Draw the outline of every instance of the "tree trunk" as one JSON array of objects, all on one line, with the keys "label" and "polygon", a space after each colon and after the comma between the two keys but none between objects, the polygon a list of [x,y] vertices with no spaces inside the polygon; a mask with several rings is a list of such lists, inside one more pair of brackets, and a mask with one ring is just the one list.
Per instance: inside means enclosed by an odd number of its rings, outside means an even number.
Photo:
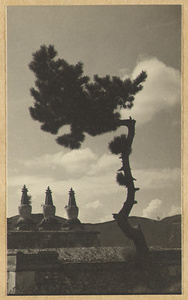
[{"label": "tree trunk", "polygon": [[136,249],[137,252],[143,259],[149,255],[149,250],[147,245],[145,239],[144,235],[139,225],[138,226],[133,228],[128,221],[128,218],[122,214],[118,213],[119,214],[113,214],[114,219],[116,220],[118,225],[126,236],[132,240],[134,242]]},{"label": "tree trunk", "polygon": [[128,217],[134,204],[136,204],[135,197],[135,192],[139,190],[139,188],[135,188],[134,183],[135,180],[132,175],[129,160],[129,156],[131,152],[131,148],[135,132],[135,125],[136,121],[131,118],[127,120],[120,120],[119,123],[120,126],[125,126],[128,128],[127,143],[126,147],[122,153],[121,157],[122,161],[122,166],[121,170],[123,171],[126,178],[127,184],[127,197],[122,208],[118,214],[113,214],[114,219],[116,220],[118,225],[122,230],[125,235],[129,238],[132,239],[135,245],[137,253],[141,256],[146,258],[149,254],[149,250],[145,240],[144,235],[139,225],[134,228],[130,225],[128,221]]}]

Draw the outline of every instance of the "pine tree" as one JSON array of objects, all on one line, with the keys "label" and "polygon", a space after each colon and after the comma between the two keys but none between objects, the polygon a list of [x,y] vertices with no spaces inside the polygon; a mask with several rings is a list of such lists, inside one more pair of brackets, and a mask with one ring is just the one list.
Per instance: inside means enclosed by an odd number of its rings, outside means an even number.
[{"label": "pine tree", "polygon": [[109,132],[115,131],[120,127],[125,125],[128,129],[128,134],[119,137],[115,137],[113,141],[109,143],[109,148],[112,153],[120,156],[122,164],[121,168],[117,174],[117,182],[127,188],[127,197],[122,208],[118,214],[114,214],[114,217],[125,234],[134,241],[137,251],[145,254],[148,250],[143,234],[140,228],[132,228],[128,222],[128,216],[134,204],[136,204],[135,197],[135,192],[140,189],[134,187],[134,179],[131,172],[129,160],[133,140],[135,132],[135,120],[131,119],[122,120],[118,109],[131,109],[137,93],[141,91],[143,87],[142,83],[146,80],[147,76],[146,72],[142,71],[134,80],[128,79],[122,80],[116,76],[112,77],[108,76],[102,77],[95,75],[92,81],[88,76],[83,76],[83,63],[79,62],[75,65],[71,65],[63,59],[57,59],[57,52],[52,45],[48,46],[42,45],[40,49],[33,54],[33,58],[28,67],[34,72],[36,78],[35,87],[30,89],[31,94],[34,99],[34,106],[29,108],[31,117],[41,123],[41,129],[52,134],[57,135],[60,128],[66,125],[70,125],[70,133],[61,135],[56,137],[57,143],[65,147],[72,149],[79,149],[84,141],[86,133],[92,136],[100,135]]}]

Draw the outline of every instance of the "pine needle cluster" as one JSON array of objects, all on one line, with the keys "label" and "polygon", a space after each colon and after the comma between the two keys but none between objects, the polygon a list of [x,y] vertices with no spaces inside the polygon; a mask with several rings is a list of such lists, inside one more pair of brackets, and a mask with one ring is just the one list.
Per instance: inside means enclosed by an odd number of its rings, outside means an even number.
[{"label": "pine needle cluster", "polygon": [[85,133],[94,136],[109,132],[114,131],[119,127],[118,122],[120,119],[120,113],[116,111],[119,108],[131,108],[134,102],[135,96],[138,92],[142,90],[142,84],[145,80],[147,76],[145,72],[141,72],[134,80],[129,79],[123,80],[116,76],[112,77],[108,76],[102,77],[95,75],[93,80],[83,74],[83,63],[79,62],[74,65],[70,64],[63,59],[57,58],[58,54],[53,45],[48,46],[44,45],[33,54],[32,60],[29,65],[30,70],[35,73],[35,86],[30,89],[31,96],[34,98],[34,105],[29,108],[31,117],[41,123],[41,129],[52,134],[57,135],[60,128],[66,125],[70,125],[70,132],[56,137],[57,143],[71,149],[79,149],[85,138]]},{"label": "pine needle cluster", "polygon": [[111,152],[111,153],[116,155],[121,154],[124,152],[131,154],[129,153],[131,153],[131,149],[129,147],[127,137],[125,134],[120,135],[122,136],[118,136],[114,137],[114,138],[109,144],[109,149]]},{"label": "pine needle cluster", "polygon": [[121,172],[119,173],[117,173],[116,178],[116,180],[120,186],[124,186],[127,187],[128,185],[128,181],[125,175]]}]

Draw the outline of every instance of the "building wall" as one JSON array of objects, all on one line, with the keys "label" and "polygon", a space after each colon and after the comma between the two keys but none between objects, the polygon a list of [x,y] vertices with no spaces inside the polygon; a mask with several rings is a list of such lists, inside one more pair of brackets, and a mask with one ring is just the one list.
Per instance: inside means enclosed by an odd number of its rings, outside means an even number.
[{"label": "building wall", "polygon": [[100,232],[94,231],[81,230],[79,231],[9,231],[7,237],[8,249],[21,249],[28,248],[32,249],[37,248],[50,248],[71,247],[91,247],[95,246],[96,247],[100,245],[100,238],[99,240]]},{"label": "building wall", "polygon": [[[34,254],[22,254],[24,253],[9,254],[8,267],[8,294],[37,295],[102,295],[113,294],[117,295],[126,294],[181,294],[181,254],[180,250],[159,250],[150,252],[149,265],[142,263],[134,252],[124,252],[124,259],[118,262],[118,255],[116,260],[109,259],[109,261],[96,261],[96,257],[94,253],[101,250],[100,248],[90,249],[91,253],[91,258],[89,262],[84,262],[83,256],[80,263],[78,258],[75,262],[73,251],[71,254],[73,258],[69,262],[63,261],[56,251]],[[102,252],[106,252],[105,257],[110,249],[105,248]],[[76,258],[76,253],[79,252],[79,248],[74,248]]]}]

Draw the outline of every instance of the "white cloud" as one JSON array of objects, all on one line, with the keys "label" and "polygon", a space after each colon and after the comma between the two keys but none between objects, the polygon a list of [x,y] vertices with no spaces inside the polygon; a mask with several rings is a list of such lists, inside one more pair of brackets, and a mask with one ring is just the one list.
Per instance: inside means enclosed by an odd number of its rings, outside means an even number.
[{"label": "white cloud", "polygon": [[157,219],[158,217],[161,219],[167,216],[171,216],[179,214],[181,214],[181,207],[176,205],[172,204],[169,211],[168,212],[164,211],[164,204],[162,200],[158,199],[155,199],[151,200],[147,207],[144,209],[143,210],[142,218],[143,217],[154,219]]},{"label": "white cloud", "polygon": [[181,79],[179,71],[171,67],[167,66],[156,58],[151,58],[149,59],[144,59],[141,61],[139,61],[131,76],[133,79],[137,77],[142,70],[147,72],[148,77],[143,85],[143,90],[139,93],[136,96],[133,108],[132,107],[131,112],[126,110],[120,110],[122,118],[126,118],[130,115],[137,120],[137,123],[145,123],[152,120],[153,116],[163,110],[166,110],[178,103],[180,103],[181,97]]},{"label": "white cloud", "polygon": [[[17,210],[21,197],[21,189],[25,183],[29,192],[32,196],[32,205],[34,213],[42,212],[41,205],[45,200],[45,193],[47,186],[51,187],[54,204],[56,207],[57,215],[61,215],[64,214],[64,207],[68,201],[68,194],[71,187],[73,188],[76,194],[76,199],[77,203],[80,208],[81,220],[88,219],[97,220],[99,214],[102,214],[103,206],[103,201],[108,201],[108,207],[109,211],[111,203],[116,203],[117,207],[121,207],[122,202],[126,194],[126,191],[118,186],[115,179],[115,171],[96,175],[94,176],[82,176],[75,178],[71,178],[59,180],[52,177],[28,176],[15,176],[9,179],[9,214],[12,214],[11,203],[16,203],[16,207],[14,204],[14,210]],[[97,209],[97,215],[93,212]]]},{"label": "white cloud", "polygon": [[[59,180],[52,177],[34,176],[16,176],[10,177],[8,182],[9,186],[9,210],[11,216],[13,209],[16,211],[21,199],[21,190],[24,183],[27,186],[30,194],[32,195],[32,201],[33,213],[37,213],[42,212],[41,204],[45,202],[45,192],[48,185],[51,187],[54,204],[56,207],[56,214],[60,216],[64,216],[64,207],[68,201],[68,194],[71,187],[75,190],[77,204],[80,209],[80,220],[83,222],[103,222],[112,220],[112,213],[117,212],[122,206],[122,204],[126,197],[126,190],[118,185],[116,182],[114,169],[108,169],[108,172],[100,172],[100,168],[92,175],[88,176],[86,175],[75,178],[71,178]],[[156,170],[150,169],[148,170],[140,170],[133,172],[138,181],[135,186],[140,188],[143,191],[148,189],[155,190],[155,196],[156,194],[156,189],[165,188],[169,185],[177,185],[177,179],[179,175],[179,169],[168,169]],[[162,207],[162,200],[158,199],[153,199],[143,211],[143,216],[155,219],[158,217],[162,218],[168,215],[173,215],[180,212],[180,207],[173,205],[168,208]],[[112,166],[114,168],[113,163]]]},{"label": "white cloud", "polygon": [[[115,182],[116,171],[120,168],[121,164],[117,156],[105,153],[100,157],[94,154],[90,148],[85,148],[87,149],[75,150],[66,153],[60,152],[35,158],[34,160],[26,161],[25,164],[35,168],[40,167],[40,174],[42,174],[41,168],[45,169],[47,164],[49,168],[53,169],[54,166],[62,169],[70,175],[70,180],[65,180],[70,184],[72,181],[77,187],[82,186],[81,182],[87,183],[91,189],[91,183],[95,191],[97,191],[93,183],[97,183],[97,190],[102,190],[98,184],[102,178],[101,186],[104,179],[108,187],[108,182],[112,181],[112,177]],[[175,183],[180,182],[181,178],[181,168],[164,168],[162,169],[133,169],[133,175],[137,180],[136,185],[143,189],[156,189],[164,187],[171,186]],[[36,183],[51,182],[58,181],[49,177],[40,176],[14,176],[9,178],[8,184],[9,186],[18,185],[18,182],[27,184],[27,182],[31,184]],[[65,176],[61,178],[64,180]]]},{"label": "white cloud", "polygon": [[[32,175],[28,176],[9,176],[8,180],[9,194],[9,204],[14,202],[14,210],[17,209],[21,196],[21,189],[25,183],[32,196],[32,205],[34,213],[42,212],[41,205],[45,199],[45,193],[47,186],[50,186],[57,214],[61,216],[64,214],[64,207],[68,201],[68,193],[71,187],[75,190],[77,203],[80,208],[80,215],[83,222],[86,220],[89,222],[103,222],[112,219],[112,213],[118,211],[122,206],[122,204],[126,197],[126,190],[116,183],[116,171],[120,166],[120,162],[117,156],[106,154],[98,157],[88,148],[82,150],[78,150],[77,155],[71,152],[63,153],[59,152],[53,155],[48,155],[48,162],[50,167],[54,165],[58,168],[58,161],[61,167],[69,174],[65,176],[63,171],[61,177],[55,172],[51,172],[50,168],[47,173],[44,166],[42,169],[44,159],[46,156],[35,159],[32,169]],[[180,180],[181,173],[179,168],[169,169],[136,169],[132,171],[134,176],[137,180],[135,186],[140,188],[142,191],[147,190],[154,190],[156,196],[156,190],[176,186]],[[10,204],[9,208],[10,214],[13,208]],[[37,160],[39,170],[36,169],[36,162]],[[155,212],[154,217],[161,216]],[[74,176],[75,171],[80,176]],[[69,169],[70,164],[73,164],[73,167]],[[172,208],[172,213],[175,212],[175,208]]]},{"label": "white cloud", "polygon": [[[15,195],[15,191],[20,199],[22,187],[25,183],[30,193],[33,197],[33,200],[37,202],[33,205],[38,205],[44,202],[46,188],[50,185],[55,201],[57,200],[60,208],[62,205],[62,200],[65,205],[68,200],[68,193],[71,187],[75,190],[77,196],[80,204],[87,205],[88,208],[93,206],[93,208],[97,207],[103,198],[109,197],[109,203],[116,201],[117,203],[117,207],[121,206],[122,201],[126,196],[126,190],[118,185],[116,182],[116,170],[117,170],[114,159],[110,160],[111,155],[106,154],[99,158],[94,168],[91,167],[92,173],[88,177],[87,172],[77,177],[72,176],[67,179],[63,178],[60,180],[54,177],[38,175],[28,176],[13,176],[8,178],[8,185],[10,194]],[[181,173],[179,169],[154,169],[140,170],[142,169],[133,171],[133,176],[137,179],[135,186],[140,188],[143,191],[148,189],[153,190],[160,189],[165,187],[177,185]],[[105,167],[105,161],[107,166],[107,170]],[[102,167],[103,173],[101,170]]]},{"label": "white cloud", "polygon": [[91,202],[86,204],[86,208],[91,208],[96,209],[103,206],[99,200],[95,200],[97,201]]},{"label": "white cloud", "polygon": [[98,174],[107,173],[109,171],[114,172],[118,169],[119,163],[118,157],[111,154],[106,154],[106,153],[100,157],[91,167],[87,174],[93,176]]},{"label": "white cloud", "polygon": [[73,150],[65,153],[62,151],[52,154],[46,154],[42,156],[38,157],[36,157],[32,160],[28,160],[24,162],[25,166],[30,167],[39,167],[56,169],[58,167],[64,168],[66,172],[71,173],[83,174],[84,173],[89,169],[90,169],[91,164],[97,160],[97,156],[94,154],[90,148],[84,148],[86,149]]},{"label": "white cloud", "polygon": [[143,209],[143,214],[142,216],[147,218],[156,219],[161,216],[162,210],[163,212],[162,207],[163,201],[159,199],[155,199],[151,200],[151,201],[147,207],[148,208]]},{"label": "white cloud", "polygon": [[52,170],[59,168],[62,169],[73,177],[75,174],[77,178],[78,175],[82,176],[86,175],[93,176],[97,176],[97,174],[101,175],[103,173],[107,173],[108,171],[114,172],[120,167],[120,163],[117,157],[111,154],[104,153],[100,158],[89,148],[84,148],[86,149],[73,150],[69,152],[65,153],[62,151],[57,153],[51,154],[46,154],[39,157],[35,157],[34,159],[20,162],[31,169],[39,168],[41,174],[41,169],[45,169],[48,168]]},{"label": "white cloud", "polygon": [[61,166],[65,168],[68,173],[75,173],[73,172],[80,173],[85,173],[89,168],[90,170],[90,165],[95,161],[97,160],[97,156],[93,153],[91,149],[87,148],[86,149],[74,150],[71,151],[62,156],[60,163],[59,164],[57,159],[56,162],[56,163],[61,165]]},{"label": "white cloud", "polygon": [[111,172],[110,174],[108,173],[91,177],[85,176],[77,178],[69,179],[60,181],[52,182],[51,187],[54,192],[57,196],[63,196],[67,195],[70,188],[72,187],[83,202],[88,203],[89,199],[89,203],[100,196],[102,199],[103,195],[110,195],[116,192],[119,188],[119,187],[115,181],[115,174]]}]

